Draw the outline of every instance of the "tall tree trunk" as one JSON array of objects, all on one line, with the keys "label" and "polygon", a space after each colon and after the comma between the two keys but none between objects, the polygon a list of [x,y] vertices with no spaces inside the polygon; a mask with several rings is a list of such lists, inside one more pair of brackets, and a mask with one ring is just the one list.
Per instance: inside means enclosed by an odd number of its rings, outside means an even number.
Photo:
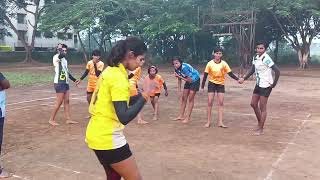
[{"label": "tall tree trunk", "polygon": [[79,40],[83,53],[84,58],[86,63],[88,62],[88,59],[85,47],[84,46],[83,42],[80,36],[80,32],[78,31],[77,33]]},{"label": "tall tree trunk", "polygon": [[278,60],[279,50],[279,41],[280,40],[276,39],[276,43],[274,51],[274,58],[275,56],[274,60],[277,64]]},{"label": "tall tree trunk", "polygon": [[310,48],[306,47],[304,48],[299,48],[297,52],[298,53],[299,63],[299,68],[303,70],[306,68],[307,68],[308,64],[308,61],[310,53]]}]

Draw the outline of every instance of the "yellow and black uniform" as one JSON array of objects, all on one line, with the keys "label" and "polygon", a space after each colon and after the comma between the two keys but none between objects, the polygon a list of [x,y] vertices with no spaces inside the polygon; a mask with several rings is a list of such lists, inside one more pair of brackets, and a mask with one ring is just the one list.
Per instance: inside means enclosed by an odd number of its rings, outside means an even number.
[{"label": "yellow and black uniform", "polygon": [[105,167],[113,163],[119,162],[126,159],[132,155],[123,132],[124,126],[136,116],[143,106],[145,102],[144,98],[141,95],[139,100],[134,107],[128,109],[129,95],[129,87],[128,76],[125,67],[121,64],[117,67],[107,67],[102,73],[97,83],[96,89],[93,94],[92,100],[89,107],[89,111],[91,114],[91,118],[86,130],[86,140],[88,147],[94,150],[100,161]]},{"label": "yellow and black uniform", "polygon": [[205,69],[205,73],[204,78],[202,83],[202,87],[203,89],[207,76],[209,76],[208,88],[208,92],[213,92],[224,93],[225,91],[225,75],[227,74],[231,77],[236,80],[238,80],[238,78],[232,73],[231,69],[228,64],[224,61],[222,60],[218,63],[217,63],[213,60],[212,60],[208,62]]}]

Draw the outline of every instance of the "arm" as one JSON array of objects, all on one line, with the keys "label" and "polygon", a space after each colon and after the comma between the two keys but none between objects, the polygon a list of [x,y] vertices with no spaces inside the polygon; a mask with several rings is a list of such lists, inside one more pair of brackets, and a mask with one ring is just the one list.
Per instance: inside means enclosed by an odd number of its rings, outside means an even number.
[{"label": "arm", "polygon": [[250,72],[249,70],[243,78],[245,80],[247,80],[252,74],[253,76],[253,74],[255,71],[255,67],[253,64],[250,70]]},{"label": "arm", "polygon": [[87,74],[88,76],[89,70],[87,68],[81,77],[80,80],[84,80],[82,79],[86,78]]},{"label": "arm", "polygon": [[8,80],[6,79],[5,78],[2,74],[1,72],[0,74],[0,91],[3,90],[10,88],[10,84]]},{"label": "arm", "polygon": [[95,73],[96,77],[100,77],[99,76],[101,73],[100,69],[99,71],[95,62],[94,65]]},{"label": "arm", "polygon": [[120,121],[123,125],[126,125],[136,117],[143,107],[146,101],[144,97],[140,94],[139,93],[138,101],[137,99],[136,103],[129,107],[128,106],[126,101],[115,101],[113,102],[115,109],[117,115]]},{"label": "arm", "polygon": [[68,73],[70,81],[71,80],[74,82],[78,81],[76,79],[76,78],[73,77],[69,71]]},{"label": "arm", "polygon": [[275,73],[275,77],[274,82],[271,86],[273,89],[277,84],[278,80],[280,76],[280,70],[277,65],[274,64],[271,68],[272,68]]},{"label": "arm", "polygon": [[238,77],[234,75],[232,71],[228,73],[229,76],[235,80],[238,81],[240,79]]},{"label": "arm", "polygon": [[178,78],[178,91],[181,92],[181,88],[182,82],[181,78]]},{"label": "arm", "polygon": [[165,96],[168,96],[168,90],[165,82],[163,82],[163,86],[165,90]]},{"label": "arm", "polygon": [[203,76],[202,85],[201,83],[201,87],[203,90],[207,79],[208,73],[205,72]]},{"label": "arm", "polygon": [[132,79],[130,78],[134,77],[134,75],[135,74],[131,73],[128,75],[128,79]]}]

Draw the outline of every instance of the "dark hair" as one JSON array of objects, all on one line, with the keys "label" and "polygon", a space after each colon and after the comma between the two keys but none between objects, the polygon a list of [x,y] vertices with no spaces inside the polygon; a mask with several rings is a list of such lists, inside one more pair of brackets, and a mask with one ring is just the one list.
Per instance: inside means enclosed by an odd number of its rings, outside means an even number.
[{"label": "dark hair", "polygon": [[214,49],[213,53],[222,52],[223,52],[223,49],[220,47],[218,47]]},{"label": "dark hair", "polygon": [[173,61],[178,60],[180,63],[181,65],[183,62],[180,57],[173,57],[172,60],[172,64],[173,62]]},{"label": "dark hair", "polygon": [[62,48],[67,48],[69,47],[65,44],[62,44]]},{"label": "dark hair", "polygon": [[92,51],[92,56],[101,56],[101,51],[97,49],[96,49]]},{"label": "dark hair", "polygon": [[117,66],[120,64],[125,57],[125,56],[128,51],[132,51],[135,57],[143,54],[147,51],[147,48],[144,42],[140,39],[136,37],[129,37],[124,40],[121,40],[116,43],[112,48],[107,57],[107,59],[108,65],[112,67]]},{"label": "dark hair", "polygon": [[150,71],[153,67],[155,70],[157,75],[158,71],[157,67],[152,65],[153,66],[149,66],[148,70],[148,74],[150,74]]},{"label": "dark hair", "polygon": [[262,41],[258,41],[256,44],[256,46],[261,45],[263,45],[266,50],[268,48],[268,44],[266,42]]}]

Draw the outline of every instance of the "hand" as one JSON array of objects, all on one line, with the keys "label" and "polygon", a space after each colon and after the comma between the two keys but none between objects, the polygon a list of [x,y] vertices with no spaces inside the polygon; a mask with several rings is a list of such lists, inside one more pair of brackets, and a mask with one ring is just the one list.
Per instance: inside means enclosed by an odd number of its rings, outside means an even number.
[{"label": "hand", "polygon": [[83,80],[79,79],[75,81],[77,87],[81,82]]},{"label": "hand", "polygon": [[245,82],[244,78],[239,78],[238,82],[239,84],[243,84],[244,80]]},{"label": "hand", "polygon": [[174,71],[174,75],[176,78],[180,78],[180,76],[175,72]]},{"label": "hand", "polygon": [[166,90],[165,92],[165,96],[168,96],[168,91]]}]

